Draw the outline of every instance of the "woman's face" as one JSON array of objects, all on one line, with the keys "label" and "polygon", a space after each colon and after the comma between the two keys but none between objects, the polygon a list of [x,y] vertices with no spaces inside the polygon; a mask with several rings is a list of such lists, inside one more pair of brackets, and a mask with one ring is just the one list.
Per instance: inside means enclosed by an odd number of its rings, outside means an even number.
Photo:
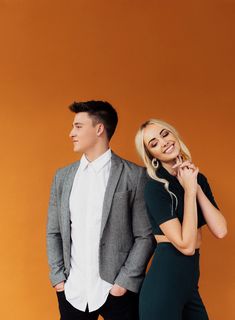
[{"label": "woman's face", "polygon": [[155,158],[161,161],[162,162],[170,162],[176,158],[180,153],[180,145],[178,139],[171,132],[171,131],[162,125],[158,124],[152,124],[147,126],[144,130],[144,143],[150,154]]}]

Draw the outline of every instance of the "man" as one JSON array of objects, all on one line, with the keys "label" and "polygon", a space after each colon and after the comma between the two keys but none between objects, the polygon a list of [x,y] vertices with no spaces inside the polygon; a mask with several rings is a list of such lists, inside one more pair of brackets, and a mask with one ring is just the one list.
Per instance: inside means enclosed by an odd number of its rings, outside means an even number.
[{"label": "man", "polygon": [[57,171],[52,186],[48,213],[47,236],[47,249],[50,268],[50,279],[57,293],[59,305],[61,320],[97,319],[100,314],[106,320],[138,320],[138,294],[144,275],[147,263],[155,247],[155,242],[147,216],[143,195],[143,190],[146,179],[145,170],[138,166],[115,155],[109,148],[109,142],[116,128],[118,117],[116,111],[108,102],[98,101],[88,101],[86,102],[75,102],[70,106],[70,110],[75,113],[73,127],[70,136],[73,142],[75,152],[83,152],[81,160]]}]

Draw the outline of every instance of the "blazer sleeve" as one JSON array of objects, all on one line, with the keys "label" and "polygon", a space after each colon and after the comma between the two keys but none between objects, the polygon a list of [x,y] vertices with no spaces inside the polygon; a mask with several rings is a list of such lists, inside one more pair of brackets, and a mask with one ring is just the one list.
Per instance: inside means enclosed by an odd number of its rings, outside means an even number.
[{"label": "blazer sleeve", "polygon": [[51,188],[49,204],[48,212],[47,227],[47,251],[48,261],[50,269],[50,278],[52,286],[53,286],[67,279],[64,273],[64,262],[63,257],[62,240],[60,231],[60,227],[58,215],[57,187],[57,174],[55,174],[52,184]]},{"label": "blazer sleeve", "polygon": [[149,260],[154,250],[156,245],[156,241],[152,233],[152,229],[149,221],[146,209],[144,198],[144,189],[147,178],[145,170],[142,167],[138,176],[137,185],[132,207],[132,226],[134,238],[134,243],[124,264],[121,268],[119,273],[116,278],[114,282],[123,287],[129,290],[134,292],[138,292],[143,280],[145,275],[145,271]]}]

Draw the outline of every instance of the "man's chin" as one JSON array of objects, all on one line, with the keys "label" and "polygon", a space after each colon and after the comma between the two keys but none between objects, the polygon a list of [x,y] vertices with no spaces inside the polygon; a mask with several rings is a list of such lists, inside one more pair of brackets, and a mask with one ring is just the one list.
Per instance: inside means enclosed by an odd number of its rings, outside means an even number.
[{"label": "man's chin", "polygon": [[77,152],[81,152],[80,148],[76,147],[75,148],[74,146],[73,151],[77,153]]}]

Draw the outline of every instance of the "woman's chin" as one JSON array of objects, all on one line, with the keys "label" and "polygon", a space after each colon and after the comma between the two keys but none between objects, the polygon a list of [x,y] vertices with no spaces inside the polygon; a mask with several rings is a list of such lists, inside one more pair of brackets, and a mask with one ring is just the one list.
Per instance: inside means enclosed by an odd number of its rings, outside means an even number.
[{"label": "woman's chin", "polygon": [[169,155],[166,156],[168,157],[163,157],[165,158],[160,161],[165,162],[167,163],[170,162],[168,163],[175,162],[178,156],[179,156],[179,152],[175,152]]}]

